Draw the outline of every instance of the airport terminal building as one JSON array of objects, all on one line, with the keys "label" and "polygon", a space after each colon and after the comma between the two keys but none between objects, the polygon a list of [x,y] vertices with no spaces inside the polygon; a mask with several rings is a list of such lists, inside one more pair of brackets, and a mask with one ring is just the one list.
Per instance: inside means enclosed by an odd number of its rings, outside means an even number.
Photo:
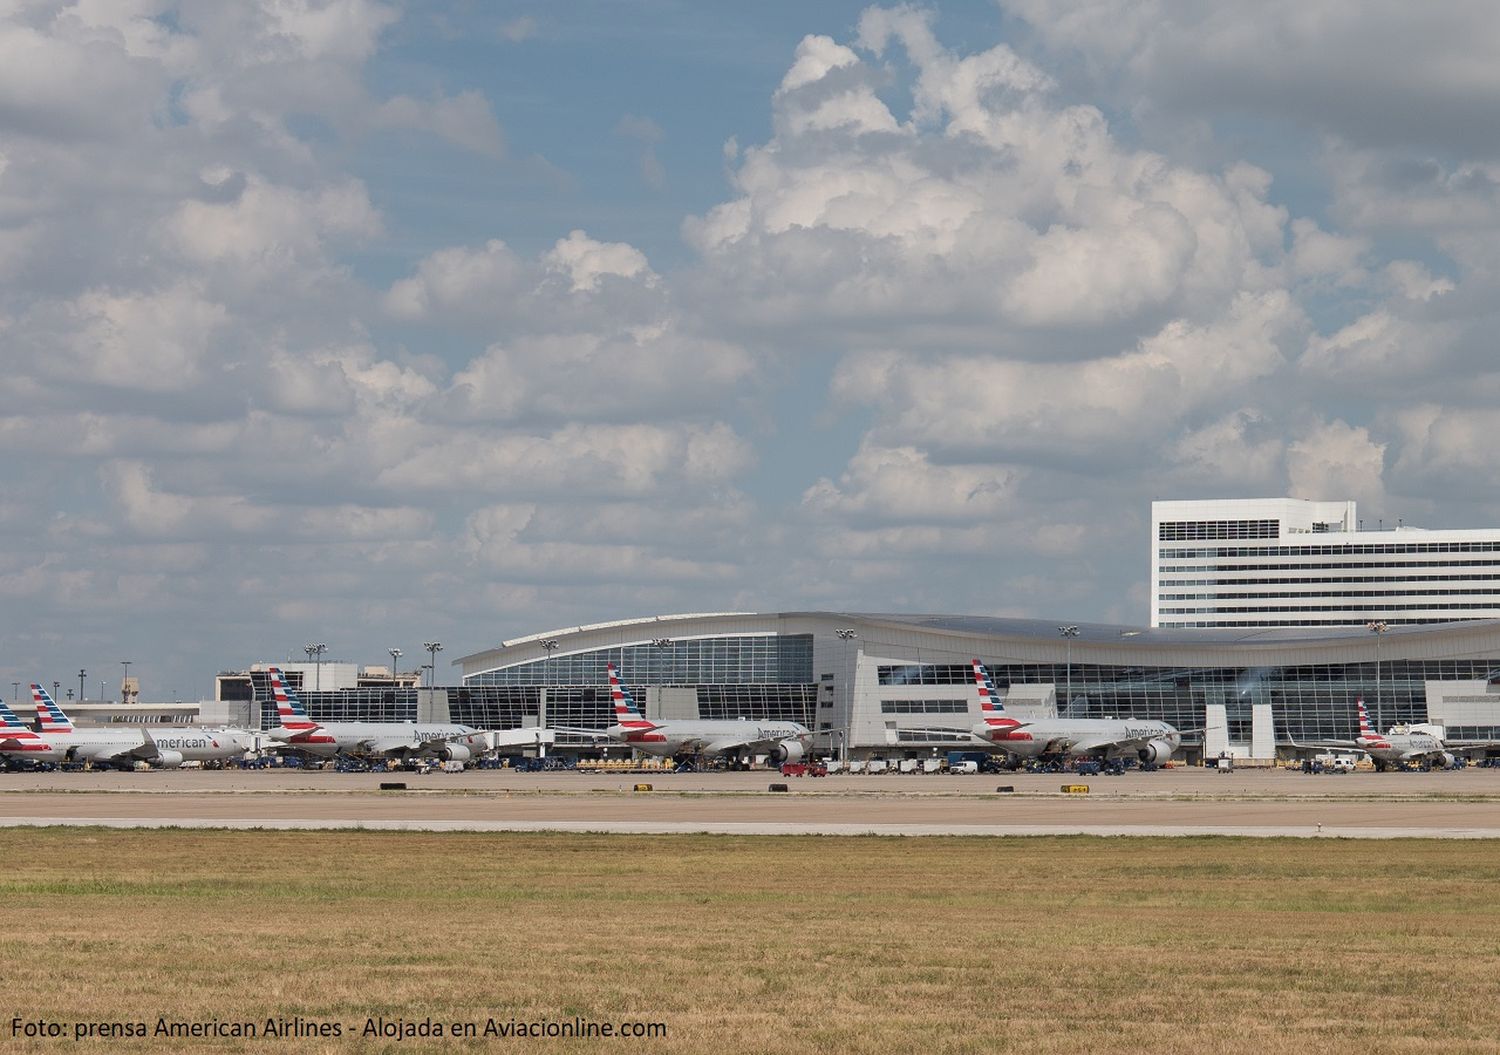
[{"label": "airport terminal building", "polygon": [[[519,637],[457,660],[459,684],[424,689],[415,675],[326,664],[281,664],[315,720],[453,721],[491,730],[538,726],[602,730],[614,721],[605,667],[613,662],[648,719],[793,720],[814,731],[817,754],[896,758],[976,746],[967,731],[981,720],[969,661],[981,658],[1017,717],[1141,718],[1170,722],[1182,731],[1189,759],[1229,752],[1242,759],[1269,759],[1312,740],[1352,740],[1358,729],[1354,702],[1363,697],[1379,729],[1399,723],[1432,723],[1459,740],[1500,739],[1500,531],[1363,530],[1353,503],[1280,498],[1152,503],[1150,626],[1084,625],[959,615],[830,612],[694,613],[625,619]],[[221,677],[220,693],[240,699],[252,724],[275,726],[263,665]],[[597,739],[558,734],[559,749],[597,754]]]},{"label": "airport terminal building", "polygon": [[1184,730],[1188,756],[1229,751],[1241,758],[1269,758],[1299,742],[1356,735],[1355,699],[1363,697],[1381,729],[1398,722],[1433,722],[1458,739],[1500,738],[1500,619],[1391,627],[1379,634],[1360,627],[1186,630],[1081,624],[1074,635],[1049,622],[967,616],[789,612],[681,614],[604,623],[518,638],[456,661],[467,694],[503,693],[523,723],[601,729],[612,722],[605,665],[613,662],[648,718],[729,718],[794,720],[816,731],[818,753],[900,757],[973,746],[966,731],[981,719],[969,663],[975,656],[986,662],[1009,708],[1021,716],[1133,717],[1165,720]]}]

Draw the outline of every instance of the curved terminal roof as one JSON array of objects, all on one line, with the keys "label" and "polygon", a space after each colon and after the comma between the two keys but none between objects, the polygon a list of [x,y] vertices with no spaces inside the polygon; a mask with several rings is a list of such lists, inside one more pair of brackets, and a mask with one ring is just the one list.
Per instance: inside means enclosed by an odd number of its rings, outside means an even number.
[{"label": "curved terminal roof", "polygon": [[500,646],[454,660],[468,674],[545,657],[542,643],[557,637],[566,653],[655,638],[784,633],[830,634],[841,625],[885,628],[894,637],[929,634],[993,639],[1008,653],[1042,659],[1069,646],[1073,658],[1081,662],[1091,651],[1100,662],[1191,665],[1293,662],[1302,663],[1367,661],[1373,648],[1389,659],[1440,656],[1500,656],[1500,620],[1473,620],[1434,624],[1392,624],[1378,640],[1367,626],[1263,628],[1152,628],[1117,624],[1077,623],[1078,635],[1064,640],[1058,621],[954,614],[865,613],[842,611],[805,611],[772,613],[721,612],[660,615],[591,624],[509,639]]},{"label": "curved terminal roof", "polygon": [[[1368,640],[1372,633],[1368,626],[1259,628],[1154,628],[1115,624],[1084,623],[1068,624],[1049,620],[959,615],[824,613],[787,613],[807,616],[842,615],[850,619],[887,623],[915,628],[1013,638],[1018,637],[1057,638],[1063,625],[1077,625],[1076,642],[1116,644],[1132,640],[1144,645],[1222,645],[1263,643],[1304,644],[1347,642],[1350,638]],[[1390,636],[1485,628],[1500,629],[1500,620],[1470,620],[1461,622],[1426,624],[1391,624],[1386,631]]]}]

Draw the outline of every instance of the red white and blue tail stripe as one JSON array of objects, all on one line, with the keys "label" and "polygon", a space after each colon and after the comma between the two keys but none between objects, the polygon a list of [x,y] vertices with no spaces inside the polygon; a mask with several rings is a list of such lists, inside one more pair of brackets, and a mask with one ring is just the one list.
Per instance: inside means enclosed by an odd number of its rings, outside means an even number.
[{"label": "red white and blue tail stripe", "polygon": [[1364,701],[1362,697],[1357,699],[1357,706],[1359,729],[1358,741],[1365,745],[1379,748],[1390,746],[1387,740],[1372,727]]},{"label": "red white and blue tail stripe", "polygon": [[75,726],[43,686],[33,682],[30,687],[42,734],[73,734]]},{"label": "red white and blue tail stripe", "polygon": [[1006,714],[1002,700],[993,680],[986,667],[978,658],[973,658],[972,665],[974,682],[980,700],[982,720],[996,734],[1003,734],[1018,727],[1022,724]]},{"label": "red white and blue tail stripe", "polygon": [[0,700],[0,730],[7,733],[17,730],[29,733],[33,731],[25,726],[7,704]]},{"label": "red white and blue tail stripe", "polygon": [[655,724],[645,719],[637,707],[629,691],[620,681],[616,667],[612,662],[607,664],[607,670],[615,716],[617,724],[627,729],[637,729],[646,730],[655,728]]},{"label": "red white and blue tail stripe", "polygon": [[51,751],[52,745],[22,723],[15,713],[4,703],[0,701],[0,746],[7,753],[39,753]]},{"label": "red white and blue tail stripe", "polygon": [[278,714],[282,727],[288,729],[312,729],[318,727],[310,719],[300,700],[287,683],[281,670],[275,667],[269,667],[268,673],[272,695],[276,703]]}]

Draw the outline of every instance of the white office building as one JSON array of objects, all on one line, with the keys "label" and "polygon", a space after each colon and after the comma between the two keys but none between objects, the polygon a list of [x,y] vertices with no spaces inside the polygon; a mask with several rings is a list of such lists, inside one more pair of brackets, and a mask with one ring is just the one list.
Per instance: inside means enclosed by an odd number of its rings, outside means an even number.
[{"label": "white office building", "polygon": [[1278,498],[1153,502],[1151,532],[1151,627],[1173,628],[1338,627],[1381,621],[1391,624],[1430,623],[1500,618],[1500,529],[1431,530],[1401,525],[1362,531],[1354,501],[1324,502]]}]

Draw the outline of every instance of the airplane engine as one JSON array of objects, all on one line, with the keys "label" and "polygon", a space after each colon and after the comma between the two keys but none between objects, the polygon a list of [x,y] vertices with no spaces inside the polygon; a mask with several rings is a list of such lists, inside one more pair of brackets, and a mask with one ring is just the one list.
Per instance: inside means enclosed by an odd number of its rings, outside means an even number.
[{"label": "airplane engine", "polygon": [[182,753],[177,751],[159,750],[154,760],[156,764],[163,768],[170,769],[174,769],[180,767],[184,760]]},{"label": "airplane engine", "polygon": [[1141,763],[1148,765],[1158,765],[1169,760],[1173,753],[1173,746],[1168,741],[1159,739],[1148,742],[1139,752],[1138,756]]},{"label": "airplane engine", "polygon": [[794,740],[786,740],[776,745],[768,754],[768,763],[776,765],[799,762],[804,756],[804,747],[801,742]]},{"label": "airplane engine", "polygon": [[1457,760],[1453,754],[1446,752],[1441,752],[1435,758],[1436,764],[1445,769],[1453,768]]},{"label": "airplane engine", "polygon": [[469,747],[459,744],[446,744],[440,752],[444,760],[450,761],[467,762],[473,756]]}]

